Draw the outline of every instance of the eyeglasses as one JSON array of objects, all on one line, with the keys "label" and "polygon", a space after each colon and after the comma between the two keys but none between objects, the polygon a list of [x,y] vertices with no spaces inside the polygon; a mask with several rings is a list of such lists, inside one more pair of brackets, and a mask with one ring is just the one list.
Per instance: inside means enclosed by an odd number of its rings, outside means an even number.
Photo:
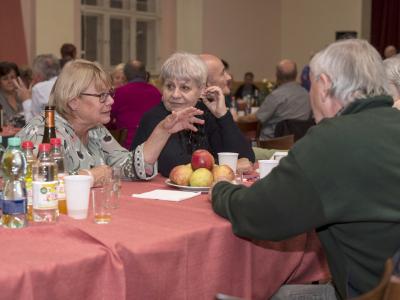
[{"label": "eyeglasses", "polygon": [[105,103],[108,97],[109,96],[114,97],[115,93],[115,91],[114,89],[110,89],[108,92],[100,93],[100,94],[82,93],[79,95],[91,96],[98,97],[100,103]]}]

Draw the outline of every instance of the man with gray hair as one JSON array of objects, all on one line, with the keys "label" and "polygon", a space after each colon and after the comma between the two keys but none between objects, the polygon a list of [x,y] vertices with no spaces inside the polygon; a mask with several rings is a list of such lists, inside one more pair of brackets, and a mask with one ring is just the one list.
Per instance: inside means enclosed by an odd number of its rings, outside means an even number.
[{"label": "man with gray hair", "polygon": [[24,85],[23,81],[19,78],[14,82],[17,88],[18,93],[23,102],[24,113],[26,122],[30,121],[35,116],[40,114],[45,106],[48,104],[50,93],[60,71],[59,61],[53,54],[41,54],[36,57],[33,62],[32,71],[33,75],[32,86],[28,88]]},{"label": "man with gray hair", "polygon": [[316,230],[326,254],[338,299],[348,299],[367,292],[377,286],[383,273],[385,260],[392,256],[400,246],[400,190],[398,186],[400,181],[400,112],[392,108],[393,100],[388,94],[386,75],[380,55],[366,40],[348,39],[335,42],[315,55],[311,61],[311,79],[310,102],[317,124],[300,140],[268,175],[250,187],[222,182],[215,184],[210,195],[214,211],[231,222],[234,233],[244,238],[267,240],[282,240],[312,230]]},{"label": "man with gray hair", "polygon": [[309,93],[300,84],[296,82],[297,72],[296,62],[286,59],[280,61],[276,68],[276,79],[278,87],[268,95],[256,113],[238,117],[238,121],[251,122],[260,121],[261,125],[260,140],[267,140],[275,137],[275,127],[280,121],[287,120],[308,120],[312,117],[309,101]]}]

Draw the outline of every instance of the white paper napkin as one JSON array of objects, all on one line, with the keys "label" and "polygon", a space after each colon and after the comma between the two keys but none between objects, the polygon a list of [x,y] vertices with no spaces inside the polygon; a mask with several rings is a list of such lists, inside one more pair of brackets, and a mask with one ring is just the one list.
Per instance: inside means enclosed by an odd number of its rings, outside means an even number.
[{"label": "white paper napkin", "polygon": [[180,201],[191,198],[197,196],[201,194],[201,192],[193,192],[179,191],[169,190],[157,189],[152,191],[139,194],[132,194],[132,197],[150,199],[152,199],[170,201]]}]

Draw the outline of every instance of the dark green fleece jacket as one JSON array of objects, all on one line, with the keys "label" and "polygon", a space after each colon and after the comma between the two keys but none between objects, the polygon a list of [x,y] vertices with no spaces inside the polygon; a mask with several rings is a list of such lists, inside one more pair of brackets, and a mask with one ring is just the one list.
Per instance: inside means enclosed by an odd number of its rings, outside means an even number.
[{"label": "dark green fleece jacket", "polygon": [[230,220],[235,234],[242,237],[269,240],[282,240],[315,229],[325,250],[339,299],[346,299],[349,291],[351,295],[364,293],[375,287],[378,283],[384,267],[384,261],[400,247],[400,111],[391,107],[393,103],[391,98],[383,96],[358,100],[352,103],[337,117],[323,120],[311,129],[305,137],[298,141],[289,153],[269,175],[248,188],[223,182],[216,185],[213,191],[213,207],[216,213]]}]

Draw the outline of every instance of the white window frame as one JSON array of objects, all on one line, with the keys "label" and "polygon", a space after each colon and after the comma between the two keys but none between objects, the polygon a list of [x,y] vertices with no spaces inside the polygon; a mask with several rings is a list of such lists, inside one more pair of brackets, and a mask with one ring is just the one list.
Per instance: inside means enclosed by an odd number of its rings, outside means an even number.
[{"label": "white window frame", "polygon": [[[102,47],[101,51],[102,57],[98,57],[98,62],[101,63],[104,68],[109,70],[114,66],[110,64],[110,18],[115,17],[127,18],[130,25],[130,47],[130,53],[127,54],[127,60],[136,58],[136,21],[148,21],[154,22],[154,39],[148,39],[147,51],[146,56],[148,60],[146,63],[146,69],[152,73],[156,72],[157,68],[159,53],[158,41],[160,40],[160,0],[155,0],[155,12],[145,12],[136,10],[136,0],[124,0],[131,5],[129,9],[110,8],[110,0],[98,0],[98,5],[85,5],[81,4],[81,16],[88,15],[95,15],[102,18],[102,33],[98,26],[99,34],[103,36],[98,41],[98,47]],[[124,30],[122,34],[126,34],[126,30]]]}]

